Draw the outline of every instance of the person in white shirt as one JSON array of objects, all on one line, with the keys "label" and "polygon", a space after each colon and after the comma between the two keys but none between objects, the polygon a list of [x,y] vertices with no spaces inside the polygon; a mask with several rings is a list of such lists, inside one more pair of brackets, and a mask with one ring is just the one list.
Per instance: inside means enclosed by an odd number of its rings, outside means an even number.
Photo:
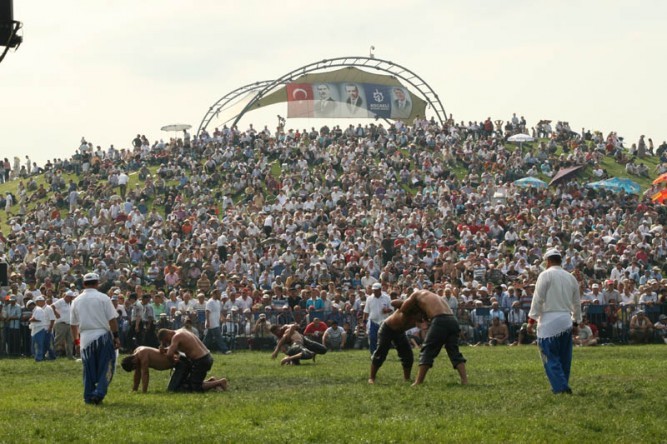
[{"label": "person in white shirt", "polygon": [[552,248],[546,252],[543,258],[546,262],[547,269],[540,274],[537,280],[529,314],[529,329],[532,330],[536,321],[538,343],[547,377],[555,394],[564,393],[571,395],[572,391],[569,385],[569,380],[572,357],[573,337],[577,335],[577,327],[582,318],[579,285],[575,277],[561,268],[562,256],[558,249]]},{"label": "person in white shirt", "polygon": [[389,315],[393,310],[391,303],[391,298],[382,289],[382,284],[375,282],[372,286],[372,296],[367,297],[364,309],[363,321],[368,323],[367,329],[369,333],[369,348],[372,356],[377,346],[379,326]]},{"label": "person in white shirt", "polygon": [[222,352],[226,351],[224,348],[221,333],[221,315],[222,305],[220,299],[220,293],[216,290],[211,291],[211,297],[206,303],[205,316],[206,314],[206,323],[205,325],[206,331],[204,343],[209,349],[214,351],[218,350]]},{"label": "person in white shirt", "polygon": [[127,187],[129,180],[129,176],[123,171],[122,170],[119,174],[117,179],[119,188],[119,193],[122,199],[124,199],[126,194]]},{"label": "person in white shirt", "polygon": [[44,307],[44,311],[46,315],[47,325],[47,334],[45,346],[45,359],[50,360],[55,360],[56,358],[54,336],[55,331],[54,327],[56,319],[57,319],[52,305],[52,300],[51,296],[47,296],[45,300],[46,303]]},{"label": "person in white shirt", "polygon": [[55,302],[52,306],[55,312],[56,320],[54,325],[55,339],[55,349],[60,350],[64,349],[66,355],[68,359],[73,359],[73,338],[71,332],[70,317],[71,303],[75,295],[74,291],[67,290],[62,298]]},{"label": "person in white shirt", "polygon": [[100,278],[97,273],[89,273],[83,276],[84,291],[72,301],[70,315],[72,336],[80,341],[81,356],[83,364],[84,403],[98,405],[103,401],[115,371],[116,351],[120,346],[117,319],[117,313],[108,295],[102,293],[97,290]]},{"label": "person in white shirt", "polygon": [[36,305],[29,320],[31,333],[31,345],[35,360],[35,361],[40,362],[44,360],[48,345],[48,341],[50,333],[49,329],[50,321],[44,308],[45,306],[45,298],[39,294],[34,301]]}]

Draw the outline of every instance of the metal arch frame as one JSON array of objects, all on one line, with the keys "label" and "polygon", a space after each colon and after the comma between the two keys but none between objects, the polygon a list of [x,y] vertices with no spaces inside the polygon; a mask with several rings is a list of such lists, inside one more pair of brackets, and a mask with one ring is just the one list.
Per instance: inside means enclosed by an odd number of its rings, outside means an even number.
[{"label": "metal arch frame", "polygon": [[239,97],[252,91],[261,89],[270,84],[274,85],[276,81],[270,80],[266,80],[264,81],[260,81],[245,85],[234,90],[222,97],[209,107],[209,109],[200,123],[196,133],[198,135],[204,130],[205,130],[213,119],[221,110]]},{"label": "metal arch frame", "polygon": [[315,71],[338,67],[365,67],[389,73],[403,80],[419,91],[429,104],[434,110],[441,124],[443,127],[447,119],[445,110],[438,96],[432,88],[420,77],[415,73],[407,68],[393,63],[393,62],[372,57],[337,57],[339,58],[327,59],[306,65],[289,72],[260,89],[254,98],[246,105],[233,122],[232,126],[237,125],[241,118],[256,105],[258,101],[277,86],[287,83],[293,80],[293,76],[300,76]]},{"label": "metal arch frame", "polygon": [[365,67],[389,73],[401,79],[417,90],[434,110],[441,125],[445,124],[447,117],[445,110],[437,94],[421,77],[409,69],[390,61],[369,57],[337,57],[339,58],[327,59],[306,65],[289,72],[281,77],[275,80],[257,82],[243,86],[225,95],[211,106],[199,125],[197,135],[206,128],[215,115],[225,106],[242,94],[252,91],[258,91],[254,98],[247,104],[234,120],[232,126],[237,125],[241,118],[256,105],[259,100],[278,86],[290,82],[294,76],[300,76],[311,72],[338,67]]}]

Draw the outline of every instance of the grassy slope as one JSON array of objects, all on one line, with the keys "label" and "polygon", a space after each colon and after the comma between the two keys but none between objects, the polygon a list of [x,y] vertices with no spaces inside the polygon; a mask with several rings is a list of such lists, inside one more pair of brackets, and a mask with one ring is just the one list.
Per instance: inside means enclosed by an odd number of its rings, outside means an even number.
[{"label": "grassy slope", "polygon": [[665,382],[664,361],[665,346],[641,347],[607,347],[576,349],[572,380],[575,396],[551,395],[535,347],[511,348],[465,348],[471,383],[467,388],[460,385],[443,352],[423,387],[413,388],[401,382],[400,364],[392,350],[375,386],[367,386],[368,351],[327,354],[313,364],[282,368],[265,353],[240,352],[229,356],[216,355],[213,374],[229,376],[231,385],[229,393],[165,394],[168,372],[153,372],[149,395],[130,394],[131,374],[118,372],[103,407],[84,406],[81,397],[80,363],[63,360],[38,364],[28,360],[0,360],[3,383],[0,387],[0,442],[186,442],[195,439],[200,442],[512,442],[657,442],[664,439],[667,427],[663,414]]}]

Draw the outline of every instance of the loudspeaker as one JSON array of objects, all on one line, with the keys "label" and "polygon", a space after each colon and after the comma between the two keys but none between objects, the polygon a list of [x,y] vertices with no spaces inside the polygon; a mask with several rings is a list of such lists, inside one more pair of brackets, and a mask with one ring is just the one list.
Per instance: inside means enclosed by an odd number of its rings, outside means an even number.
[{"label": "loudspeaker", "polygon": [[13,0],[0,0],[0,23],[7,22],[11,23],[13,20]]},{"label": "loudspeaker", "polygon": [[6,263],[0,263],[0,286],[7,286],[9,285],[8,278],[8,264]]}]

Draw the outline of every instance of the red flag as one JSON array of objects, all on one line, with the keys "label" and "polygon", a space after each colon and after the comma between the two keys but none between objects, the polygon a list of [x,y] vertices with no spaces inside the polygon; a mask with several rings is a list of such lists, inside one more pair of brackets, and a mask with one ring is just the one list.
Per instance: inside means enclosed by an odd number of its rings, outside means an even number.
[{"label": "red flag", "polygon": [[288,108],[288,118],[300,118],[313,117],[314,112],[314,108],[313,104],[314,96],[312,84],[302,84],[290,83],[286,85]]}]

